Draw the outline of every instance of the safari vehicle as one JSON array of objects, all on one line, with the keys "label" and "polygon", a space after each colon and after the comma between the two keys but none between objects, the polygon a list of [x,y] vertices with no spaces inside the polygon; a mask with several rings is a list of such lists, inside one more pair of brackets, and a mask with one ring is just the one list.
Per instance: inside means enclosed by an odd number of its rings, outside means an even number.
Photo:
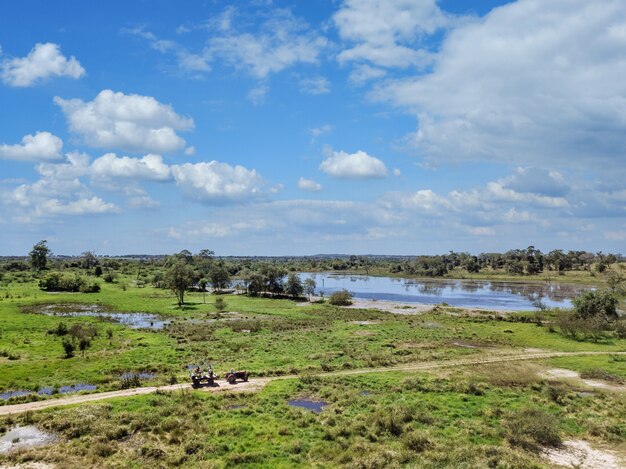
[{"label": "safari vehicle", "polygon": [[237,380],[242,380],[240,381],[246,382],[248,381],[249,375],[247,371],[236,371],[232,368],[225,376],[225,380],[230,384],[236,384]]},{"label": "safari vehicle", "polygon": [[214,386],[216,385],[215,381],[218,377],[213,371],[212,367],[209,365],[206,370],[207,371],[202,371],[199,366],[194,369],[190,372],[190,378],[192,382],[192,387],[196,388],[204,386]]}]

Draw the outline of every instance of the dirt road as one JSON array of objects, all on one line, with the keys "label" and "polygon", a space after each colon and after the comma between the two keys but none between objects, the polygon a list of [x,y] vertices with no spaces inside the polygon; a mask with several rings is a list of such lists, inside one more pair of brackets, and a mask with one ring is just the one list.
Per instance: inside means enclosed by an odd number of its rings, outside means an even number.
[{"label": "dirt road", "polygon": [[[405,371],[416,371],[506,362],[536,360],[572,356],[601,355],[626,355],[626,352],[538,352],[506,355],[497,355],[480,358],[415,363],[381,368],[372,368],[321,373],[316,374],[316,376],[342,376],[373,373]],[[72,405],[122,397],[127,397],[158,392],[172,392],[191,388],[191,384],[177,384],[175,385],[146,387],[74,396],[20,404],[0,406],[0,416],[23,413],[29,411],[35,411],[55,407]],[[206,392],[256,392],[263,388],[267,383],[276,380],[297,378],[297,375],[285,375],[287,376],[255,378],[243,383],[231,385],[224,381],[217,381],[218,386],[200,388]]]}]

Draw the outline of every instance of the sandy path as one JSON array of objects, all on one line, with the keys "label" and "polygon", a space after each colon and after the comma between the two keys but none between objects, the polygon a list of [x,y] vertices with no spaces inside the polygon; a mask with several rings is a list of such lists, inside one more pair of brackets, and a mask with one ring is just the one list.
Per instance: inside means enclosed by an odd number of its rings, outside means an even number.
[{"label": "sandy path", "polygon": [[[415,371],[506,362],[535,360],[571,356],[602,355],[626,355],[626,352],[546,352],[542,353],[528,353],[509,355],[493,355],[478,359],[467,359],[413,363],[389,367],[371,368],[321,373],[314,374],[316,376],[343,376],[374,373],[406,371]],[[144,387],[90,394],[11,405],[0,406],[0,416],[15,414],[46,409],[54,407],[64,406],[117,398],[148,394],[156,392],[171,392],[192,389],[191,384],[177,384],[173,385]],[[299,375],[287,375],[283,376],[254,378],[246,382],[239,382],[235,385],[231,385],[224,381],[216,381],[219,386],[199,388],[199,390],[216,393],[221,392],[256,392],[260,390],[271,381],[297,378]]]}]

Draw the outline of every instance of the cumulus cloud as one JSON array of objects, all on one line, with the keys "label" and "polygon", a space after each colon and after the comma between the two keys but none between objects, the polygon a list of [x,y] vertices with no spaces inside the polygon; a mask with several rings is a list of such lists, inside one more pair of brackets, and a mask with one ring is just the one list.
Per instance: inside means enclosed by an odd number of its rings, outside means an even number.
[{"label": "cumulus cloud", "polygon": [[532,166],[550,164],[554,167],[566,165],[582,168],[599,165],[614,168],[614,163],[623,159],[626,142],[626,80],[626,64],[623,53],[626,43],[626,35],[618,32],[626,30],[626,5],[622,1],[590,2],[583,0],[519,0],[494,9],[483,18],[463,23],[447,34],[436,57],[431,72],[382,84],[372,93],[373,97],[414,111],[420,126],[410,138],[418,154],[431,160],[488,160]]},{"label": "cumulus cloud", "polygon": [[34,214],[40,217],[46,217],[58,215],[87,215],[111,213],[115,213],[119,212],[119,208],[112,203],[108,203],[96,196],[89,198],[81,198],[77,200],[67,202],[56,199],[51,199],[45,200],[36,206]]},{"label": "cumulus cloud", "polygon": [[23,137],[21,143],[12,145],[6,144],[0,145],[0,159],[9,159],[21,161],[49,161],[60,160],[62,156],[63,141],[58,137],[48,132],[45,131],[41,132],[36,132],[35,135],[27,135]]},{"label": "cumulus cloud", "polygon": [[162,156],[155,154],[148,154],[141,158],[133,158],[126,156],[118,157],[113,153],[108,153],[97,159],[91,164],[90,176],[98,178],[101,177],[107,178],[111,177],[149,180],[160,181],[165,181],[171,179],[170,168],[163,161]]},{"label": "cumulus cloud", "polygon": [[361,151],[351,154],[342,151],[336,152],[332,150],[330,156],[321,163],[319,169],[335,178],[344,179],[351,179],[358,180],[384,178],[387,174],[387,169],[384,163],[380,160]]},{"label": "cumulus cloud", "polygon": [[170,169],[176,183],[186,195],[194,199],[210,203],[220,203],[246,200],[257,197],[262,194],[263,180],[256,170],[251,170],[239,165],[233,166],[215,161],[192,164],[188,163],[180,165],[172,165]]},{"label": "cumulus cloud", "polygon": [[7,194],[3,194],[2,201],[9,210],[13,210],[17,221],[29,223],[38,220],[63,216],[72,216],[111,213],[119,213],[119,208],[112,203],[106,202],[96,195],[77,178],[68,177],[58,178],[53,172],[33,183],[20,185]]},{"label": "cumulus cloud", "polygon": [[300,177],[298,181],[297,185],[299,189],[311,192],[316,192],[321,190],[322,188],[321,184],[320,184],[313,180],[304,178],[305,177]]},{"label": "cumulus cloud", "polygon": [[[338,58],[339,62],[366,61],[381,67],[404,67],[427,64],[431,54],[419,46],[422,38],[449,24],[450,18],[437,5],[436,0],[345,0],[340,8],[333,16],[333,21],[342,39],[353,45],[339,53]],[[367,70],[361,69],[361,77],[366,78]]]},{"label": "cumulus cloud", "polygon": [[68,59],[61,53],[59,45],[52,43],[37,43],[26,57],[7,59],[3,60],[0,66],[0,76],[5,84],[16,87],[27,87],[32,86],[41,81],[53,76],[64,76],[76,79],[80,78],[86,74],[85,70],[73,55]]},{"label": "cumulus cloud", "polygon": [[127,95],[107,89],[100,92],[93,101],[85,102],[79,99],[66,100],[55,96],[54,101],[63,111],[73,132],[81,136],[86,144],[96,147],[118,148],[129,151],[170,152],[184,148],[186,142],[175,132],[193,129],[193,119],[177,114],[170,105],[162,104],[153,97],[134,94]]}]

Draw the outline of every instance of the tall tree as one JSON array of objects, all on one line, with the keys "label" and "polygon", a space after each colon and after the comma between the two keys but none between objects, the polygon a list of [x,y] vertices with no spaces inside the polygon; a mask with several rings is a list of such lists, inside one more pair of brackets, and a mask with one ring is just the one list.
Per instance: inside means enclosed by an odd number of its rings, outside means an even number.
[{"label": "tall tree", "polygon": [[177,298],[179,307],[184,304],[184,296],[186,291],[191,285],[193,281],[193,270],[182,260],[173,265],[166,273],[165,278],[165,283],[169,289],[173,291]]},{"label": "tall tree", "polygon": [[33,246],[33,248],[29,254],[32,267],[37,270],[40,271],[46,268],[49,254],[51,256],[51,250],[47,246],[47,240],[43,240]]}]

